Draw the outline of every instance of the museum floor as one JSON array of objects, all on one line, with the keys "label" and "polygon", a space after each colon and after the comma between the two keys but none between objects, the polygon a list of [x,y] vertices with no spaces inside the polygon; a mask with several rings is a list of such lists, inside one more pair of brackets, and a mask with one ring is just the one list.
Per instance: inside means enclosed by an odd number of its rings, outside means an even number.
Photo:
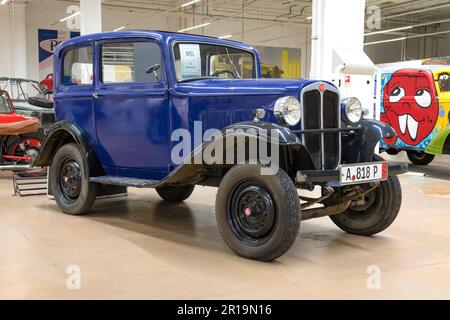
[{"label": "museum floor", "polygon": [[[199,187],[185,203],[176,205],[161,201],[154,190],[130,189],[128,198],[103,201],[95,206],[93,214],[81,217],[64,215],[59,212],[55,203],[44,196],[32,197],[12,197],[12,188],[10,179],[0,179],[0,299],[171,299],[333,299],[450,298],[450,157],[441,157],[423,171],[426,175],[411,173],[401,178],[404,199],[400,215],[392,227],[378,236],[365,238],[344,234],[327,218],[304,222],[297,240],[291,250],[278,261],[271,263],[256,262],[237,257],[226,246],[219,235],[214,218],[214,202],[216,189]],[[81,289],[67,290],[67,268],[73,265],[79,266],[81,271]],[[372,266],[381,270],[381,289],[369,289],[367,284]]]}]

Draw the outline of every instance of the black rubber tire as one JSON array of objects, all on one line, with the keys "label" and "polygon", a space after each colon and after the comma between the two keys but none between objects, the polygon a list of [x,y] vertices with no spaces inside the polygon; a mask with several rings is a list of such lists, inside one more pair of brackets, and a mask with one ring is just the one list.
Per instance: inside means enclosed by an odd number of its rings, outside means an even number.
[{"label": "black rubber tire", "polygon": [[[54,197],[61,210],[65,213],[73,215],[81,215],[87,213],[94,203],[96,198],[98,184],[89,182],[88,178],[90,172],[86,172],[87,168],[85,168],[82,153],[79,149],[76,144],[71,143],[63,146],[57,151],[50,169],[50,181]],[[69,200],[63,195],[60,184],[60,170],[65,160],[73,160],[80,166],[81,185],[80,192],[77,198]]]},{"label": "black rubber tire", "polygon": [[[14,152],[13,148],[14,149],[15,145],[19,142],[19,137],[17,136],[10,136],[12,137],[8,137],[8,139],[6,143],[6,154],[11,156]],[[23,134],[22,137],[22,141],[27,139],[28,138],[39,140],[42,143],[44,139],[44,135],[42,134],[40,129],[40,131],[35,133]],[[27,161],[19,161],[18,164],[28,164],[31,162]],[[18,155],[23,155],[22,153]],[[39,152],[39,150],[36,151]]]},{"label": "black rubber tire", "polygon": [[170,202],[181,202],[187,199],[193,192],[195,188],[195,185],[186,185],[184,186],[179,186],[161,187],[157,187],[156,190],[159,196],[163,199]]},{"label": "black rubber tire", "polygon": [[28,102],[31,105],[40,107],[50,109],[54,108],[54,102],[47,99],[44,97],[37,96],[33,97],[29,97]]},{"label": "black rubber tire", "polygon": [[341,229],[349,233],[364,236],[370,236],[382,232],[392,224],[396,218],[400,210],[402,199],[402,192],[400,183],[397,176],[390,176],[387,180],[380,183],[380,187],[371,192],[377,193],[374,201],[369,207],[362,211],[356,210],[349,208],[344,212],[340,214],[330,216],[331,220]]},{"label": "black rubber tire", "polygon": [[[36,133],[23,134],[22,136],[22,140],[24,140],[28,138],[39,140],[42,142],[40,143],[42,143],[44,139],[44,135],[40,132],[36,132]],[[7,154],[11,154],[13,151],[12,149],[15,144],[19,141],[19,138],[16,136],[12,136],[8,138],[7,143]]]},{"label": "black rubber tire", "polygon": [[[261,167],[258,165],[237,165],[229,170],[222,180],[217,193],[216,202],[216,219],[219,230],[226,244],[238,255],[247,258],[262,261],[272,261],[278,258],[288,251],[295,241],[299,232],[301,217],[300,203],[296,187],[286,172],[280,169],[276,175],[261,175]],[[268,235],[267,240],[259,245],[251,245],[242,240],[232,228],[229,216],[228,202],[234,191],[241,184],[249,181],[261,186],[270,193],[276,208],[276,222],[271,233]]]},{"label": "black rubber tire", "polygon": [[418,165],[422,165],[424,166],[429,164],[434,160],[435,156],[436,155],[428,154],[423,152],[411,151],[407,151],[407,155],[409,160],[414,164]]},{"label": "black rubber tire", "polygon": [[387,154],[394,156],[397,155],[400,151],[401,150],[390,148],[386,150],[385,150]]}]

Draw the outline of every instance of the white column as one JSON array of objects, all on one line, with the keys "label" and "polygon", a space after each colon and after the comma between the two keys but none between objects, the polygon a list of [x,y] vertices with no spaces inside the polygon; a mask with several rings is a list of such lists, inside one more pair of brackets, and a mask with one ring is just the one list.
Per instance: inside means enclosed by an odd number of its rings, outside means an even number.
[{"label": "white column", "polygon": [[102,17],[101,4],[101,0],[80,0],[80,8],[81,12],[80,19],[80,27],[81,35],[90,34],[95,33],[102,32]]},{"label": "white column", "polygon": [[311,77],[316,79],[321,78],[329,79],[334,72],[333,58],[334,50],[339,49],[358,51],[363,52],[364,30],[365,4],[365,0],[347,0],[343,1],[329,0],[313,0],[312,42],[311,61]]},{"label": "white column", "polygon": [[10,35],[12,58],[12,73],[13,77],[27,78],[27,65],[26,30],[26,26],[25,3],[18,3],[15,1],[10,4],[10,15],[11,19],[10,23],[11,27],[10,29],[11,33]]}]

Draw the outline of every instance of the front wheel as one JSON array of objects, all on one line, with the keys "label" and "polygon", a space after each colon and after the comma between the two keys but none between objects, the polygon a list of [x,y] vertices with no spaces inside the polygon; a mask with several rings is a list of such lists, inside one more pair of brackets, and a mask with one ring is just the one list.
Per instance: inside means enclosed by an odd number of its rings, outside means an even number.
[{"label": "front wheel", "polygon": [[330,216],[331,220],[340,228],[348,233],[365,236],[370,236],[381,232],[387,228],[393,223],[397,216],[401,207],[402,195],[401,185],[397,176],[391,176],[385,181],[380,182],[380,186],[376,189],[365,195],[365,205],[350,207],[342,213]]},{"label": "front wheel", "polygon": [[261,175],[261,167],[257,165],[238,165],[229,170],[220,183],[216,199],[216,218],[219,230],[225,242],[236,254],[248,258],[263,261],[272,261],[283,255],[293,244],[298,234],[300,225],[300,203],[296,188],[289,176],[281,169],[276,175]]},{"label": "front wheel", "polygon": [[409,160],[414,164],[419,165],[427,165],[433,161],[435,157],[434,155],[425,153],[426,152],[408,151],[407,150],[407,155]]},{"label": "front wheel", "polygon": [[54,197],[59,207],[66,213],[76,215],[84,214],[90,209],[96,199],[97,189],[97,184],[89,182],[88,178],[89,174],[84,166],[83,155],[76,144],[66,144],[57,151],[50,169],[50,180]]}]

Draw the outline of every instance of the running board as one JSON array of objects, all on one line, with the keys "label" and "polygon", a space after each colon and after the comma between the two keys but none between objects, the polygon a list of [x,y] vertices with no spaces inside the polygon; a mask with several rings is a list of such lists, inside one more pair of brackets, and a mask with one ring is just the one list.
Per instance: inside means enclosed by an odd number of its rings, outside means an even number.
[{"label": "running board", "polygon": [[88,180],[91,182],[103,184],[107,184],[114,185],[130,187],[143,188],[150,188],[158,186],[160,183],[160,181],[152,180],[140,179],[127,177],[107,176],[100,176],[98,177],[92,177]]}]

